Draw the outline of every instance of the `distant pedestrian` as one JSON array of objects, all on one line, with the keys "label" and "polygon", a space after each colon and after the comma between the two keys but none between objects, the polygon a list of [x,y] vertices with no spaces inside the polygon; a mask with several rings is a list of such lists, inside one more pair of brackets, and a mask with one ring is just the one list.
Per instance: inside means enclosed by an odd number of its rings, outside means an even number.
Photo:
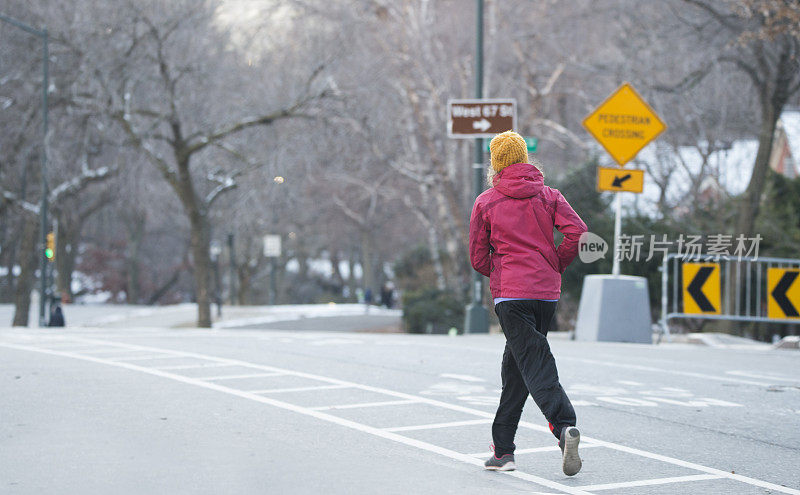
[{"label": "distant pedestrian", "polygon": [[365,310],[366,313],[369,313],[370,306],[372,305],[373,301],[373,296],[372,289],[368,287],[367,287],[364,292],[364,296]]},{"label": "distant pedestrian", "polygon": [[381,305],[386,307],[388,309],[392,309],[394,302],[394,292],[393,285],[391,282],[387,282],[382,286],[381,291]]},{"label": "distant pedestrian", "polygon": [[[579,238],[587,227],[559,191],[544,185],[543,175],[539,168],[529,162],[525,141],[519,134],[510,131],[495,135],[490,144],[492,186],[476,199],[471,215],[469,241],[470,257],[473,268],[489,278],[494,307],[506,339],[501,371],[502,391],[492,430],[494,456],[484,463],[487,470],[514,470],[515,435],[525,402],[529,393],[546,418],[562,452],[562,470],[569,476],[577,474],[583,465],[577,451],[580,437],[574,409],[559,381],[556,364],[545,335],[551,327],[561,290],[561,274],[577,255]],[[554,245],[553,232],[554,227],[565,236],[558,248]]]},{"label": "distant pedestrian", "polygon": [[50,318],[48,324],[49,327],[65,327],[65,322],[62,309],[60,305],[55,305],[51,310]]}]

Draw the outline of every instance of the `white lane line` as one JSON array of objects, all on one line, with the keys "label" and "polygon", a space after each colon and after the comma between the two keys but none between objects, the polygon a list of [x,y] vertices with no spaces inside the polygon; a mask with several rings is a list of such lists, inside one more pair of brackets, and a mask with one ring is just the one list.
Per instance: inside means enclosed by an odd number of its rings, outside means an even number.
[{"label": "white lane line", "polygon": [[209,381],[215,381],[237,379],[255,378],[262,377],[280,376],[286,374],[279,372],[270,372],[268,373],[254,373],[248,374],[226,375],[214,376],[197,378],[198,380]]},{"label": "white lane line", "polygon": [[800,490],[790,488],[757,479],[744,476],[690,462],[621,445],[603,441],[596,439],[591,440],[601,446],[628,453],[688,468],[725,478],[731,479],[755,486],[793,495],[800,495]]},{"label": "white lane line", "polygon": [[365,403],[357,403],[341,405],[326,406],[310,407],[311,410],[332,410],[347,409],[371,407],[376,407],[407,404],[416,403],[416,401],[410,400],[396,400],[392,401],[373,402]]},{"label": "white lane line", "polygon": [[124,356],[120,357],[110,357],[106,359],[117,361],[141,361],[145,360],[166,359],[172,359],[184,357],[179,355],[163,354],[153,355],[144,355],[128,357]]},{"label": "white lane line", "polygon": [[50,349],[55,350],[67,349],[78,348],[92,348],[84,342],[64,342],[58,341],[56,342],[37,343],[37,345]]},{"label": "white lane line", "polygon": [[[82,354],[97,355],[109,354],[122,353],[138,352],[137,350],[131,349],[107,348],[101,349],[86,349],[78,351]],[[71,350],[73,352],[77,351]]]},{"label": "white lane line", "polygon": [[624,385],[633,386],[643,386],[644,384],[640,382],[628,380],[617,380],[616,382]]},{"label": "white lane line", "polygon": [[413,425],[387,428],[383,428],[384,431],[395,432],[420,430],[444,428],[462,426],[492,423],[493,420],[485,419],[479,419],[477,420],[470,420],[440,423],[420,425]]},{"label": "white lane line", "polygon": [[770,383],[750,380],[744,380],[725,376],[721,376],[702,373],[660,368],[649,366],[622,363],[583,358],[579,358],[567,356],[559,356],[559,360],[571,360],[589,364],[645,371],[691,377],[717,381],[729,382],[760,386],[767,386],[771,385]]},{"label": "white lane line", "polygon": [[[215,383],[207,382],[180,375],[127,363],[111,361],[100,358],[21,345],[0,343],[0,346],[10,348],[66,357],[123,368],[165,378],[251,400],[316,418],[325,421],[366,433],[388,440],[434,453],[478,467],[483,467],[483,461],[458,452],[415,439],[407,437],[318,411],[255,394],[223,386]],[[565,493],[573,495],[593,495],[589,492],[558,483],[541,477],[518,471],[506,471],[501,474],[532,482]]]},{"label": "white lane line", "polygon": [[724,477],[717,475],[705,474],[703,475],[691,475],[675,477],[662,478],[624,482],[580,486],[580,488],[589,491],[599,491],[624,488],[647,486],[685,482],[720,479]]},{"label": "white lane line", "polygon": [[[546,452],[555,451],[560,451],[560,447],[558,445],[549,446],[523,449],[518,449],[515,451],[515,455],[534,453]],[[483,452],[479,453],[468,454],[468,455],[479,458],[485,458],[494,454],[493,452]],[[601,446],[597,444],[587,443],[581,442],[580,449],[581,450],[588,448],[599,447]]]},{"label": "white lane line", "polygon": [[202,363],[200,364],[186,365],[182,365],[160,366],[153,367],[154,369],[165,370],[183,370],[205,368],[227,367],[234,366],[226,363]]},{"label": "white lane line", "polygon": [[281,388],[273,389],[257,390],[249,391],[249,393],[257,394],[272,393],[279,393],[300,392],[322,390],[336,389],[347,388],[352,388],[348,385],[337,384],[335,385],[307,386],[303,387]]},{"label": "white lane line", "polygon": [[797,383],[799,380],[796,378],[788,378],[776,376],[772,376],[768,374],[764,374],[748,372],[744,371],[727,371],[726,374],[751,378],[763,379],[775,381],[780,381],[792,383]]},{"label": "white lane line", "polygon": [[[152,347],[106,341],[94,339],[82,339],[90,343],[105,345],[115,345],[127,348],[135,348],[152,352],[172,353],[179,357],[192,357],[236,364],[245,367],[270,371],[277,371],[291,375],[360,389],[400,398],[411,399],[450,410],[459,411],[493,420],[494,414],[489,412],[444,402],[429,398],[356,383],[319,375],[256,364],[238,360],[211,356],[202,354],[168,350]],[[770,489],[777,492],[795,495],[800,495],[799,490],[705,466],[675,458],[600,440],[595,438],[582,435],[582,439],[593,443],[620,451],[711,474],[717,475],[752,485]],[[520,420],[519,426],[550,434],[549,428],[544,426]],[[48,352],[31,346],[28,350]],[[660,372],[669,372],[669,370],[655,368],[651,369]],[[14,344],[0,344],[8,347]],[[73,357],[82,358],[81,356],[69,355]],[[600,360],[596,363],[606,364]],[[56,355],[61,354],[55,351]],[[619,365],[624,367],[629,365]]]},{"label": "white lane line", "polygon": [[[617,361],[615,357],[609,357],[607,361],[569,356],[562,354],[558,356],[558,360],[568,360],[585,363],[625,369],[630,369],[653,372],[671,375],[686,376],[711,380],[759,386],[768,386],[773,384],[759,381],[746,380],[725,376],[708,374],[699,372],[694,372],[682,371],[671,368],[659,368],[651,366],[621,363]],[[469,346],[460,346],[458,350],[468,350],[478,352],[495,354],[502,353],[502,348],[497,349],[493,348]],[[429,342],[416,342],[412,345],[427,347],[431,347],[452,349],[453,347]]]},{"label": "white lane line", "polygon": [[443,378],[448,378],[465,381],[470,382],[485,382],[486,380],[474,376],[458,374],[445,373],[438,375]]}]

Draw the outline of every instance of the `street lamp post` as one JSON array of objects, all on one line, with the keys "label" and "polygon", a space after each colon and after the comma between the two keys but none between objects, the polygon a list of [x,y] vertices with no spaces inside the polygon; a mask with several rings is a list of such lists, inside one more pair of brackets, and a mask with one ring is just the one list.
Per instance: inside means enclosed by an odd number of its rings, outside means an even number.
[{"label": "street lamp post", "polygon": [[47,167],[48,104],[49,67],[48,29],[39,30],[10,17],[0,14],[1,20],[40,38],[43,42],[42,55],[43,60],[42,105],[43,127],[41,159],[41,181],[42,193],[40,205],[40,221],[41,225],[40,234],[40,278],[39,327],[45,326],[45,307],[47,296],[47,259],[45,253],[47,230],[48,196],[49,192],[46,173]]},{"label": "street lamp post", "polygon": [[[466,309],[464,333],[488,333],[488,310],[483,304],[483,282],[482,275],[472,270],[472,300]],[[477,0],[476,73],[476,98],[483,99],[483,0]],[[483,159],[483,138],[476,138],[474,153],[473,176],[474,196],[476,197],[482,193],[484,168]]]}]

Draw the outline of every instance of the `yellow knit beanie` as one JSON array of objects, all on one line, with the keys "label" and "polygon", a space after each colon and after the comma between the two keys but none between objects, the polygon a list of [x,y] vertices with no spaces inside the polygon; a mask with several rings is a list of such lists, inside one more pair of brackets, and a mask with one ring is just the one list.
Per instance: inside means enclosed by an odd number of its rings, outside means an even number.
[{"label": "yellow knit beanie", "polygon": [[497,135],[491,140],[490,145],[491,167],[498,172],[510,165],[517,163],[528,163],[527,145],[523,137],[513,131],[507,131]]}]

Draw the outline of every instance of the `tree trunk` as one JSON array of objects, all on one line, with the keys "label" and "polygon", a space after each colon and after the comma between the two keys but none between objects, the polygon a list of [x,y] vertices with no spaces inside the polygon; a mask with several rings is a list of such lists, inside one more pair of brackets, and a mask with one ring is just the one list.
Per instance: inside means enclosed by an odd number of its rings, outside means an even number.
[{"label": "tree trunk", "polygon": [[437,289],[444,291],[447,285],[443,264],[440,256],[438,235],[435,228],[432,223],[427,224],[428,240],[428,246],[431,259],[436,276]]},{"label": "tree trunk", "polygon": [[765,184],[772,150],[774,134],[779,115],[780,109],[773,106],[772,101],[762,101],[762,110],[761,129],[759,133],[759,145],[751,178],[740,204],[738,222],[736,234],[740,234],[750,237],[753,233],[755,220],[759,213],[761,198]]},{"label": "tree trunk", "polygon": [[369,231],[361,231],[361,255],[362,277],[362,285],[365,291],[368,288],[373,288],[373,294],[374,292],[373,283],[374,285],[373,260],[373,243]]},{"label": "tree trunk", "polygon": [[340,259],[339,252],[335,249],[331,249],[329,255],[332,267],[332,279],[340,288],[344,286],[344,279],[341,272],[340,267]]},{"label": "tree trunk", "polygon": [[15,300],[15,311],[12,326],[28,326],[29,322],[29,315],[31,299],[31,292],[35,279],[35,275],[38,258],[36,246],[37,244],[38,223],[31,218],[23,218],[23,224],[20,248],[20,255],[19,259],[21,267],[21,271],[17,281]]},{"label": "tree trunk", "polygon": [[348,257],[348,274],[347,283],[349,290],[350,300],[356,301],[356,290],[358,286],[356,277],[354,271],[356,262],[354,254],[351,250]]},{"label": "tree trunk", "polygon": [[191,220],[191,250],[194,262],[194,274],[198,312],[198,327],[205,328],[211,328],[210,285],[210,277],[211,263],[209,249],[210,242],[209,227],[204,216],[198,213],[190,216]]},{"label": "tree trunk", "polygon": [[198,312],[197,326],[201,328],[211,328],[210,273],[211,269],[210,246],[210,228],[206,206],[195,189],[190,170],[190,161],[191,155],[188,155],[178,131],[176,135],[176,140],[181,141],[174,149],[177,166],[177,173],[172,179],[171,184],[177,193],[190,223],[190,249],[193,259],[193,274],[195,282],[196,300]]},{"label": "tree trunk", "polygon": [[[17,259],[19,240],[15,238],[12,242],[6,232],[4,232],[2,247],[3,245],[2,256],[7,274],[3,277],[3,281],[0,285],[0,303],[8,303],[13,301],[15,283],[14,268],[17,263]],[[8,213],[6,213],[5,221],[3,223],[4,231],[10,222]],[[12,232],[16,230],[12,228]]]},{"label": "tree trunk", "polygon": [[249,267],[246,263],[241,263],[237,268],[238,289],[237,293],[238,305],[244,305],[249,304],[249,296],[251,288],[251,274]]},{"label": "tree trunk", "polygon": [[127,277],[126,284],[126,304],[138,304],[140,297],[140,278],[139,255],[145,228],[145,224],[146,220],[144,215],[138,215],[129,222],[126,223],[128,234],[125,264]]}]

